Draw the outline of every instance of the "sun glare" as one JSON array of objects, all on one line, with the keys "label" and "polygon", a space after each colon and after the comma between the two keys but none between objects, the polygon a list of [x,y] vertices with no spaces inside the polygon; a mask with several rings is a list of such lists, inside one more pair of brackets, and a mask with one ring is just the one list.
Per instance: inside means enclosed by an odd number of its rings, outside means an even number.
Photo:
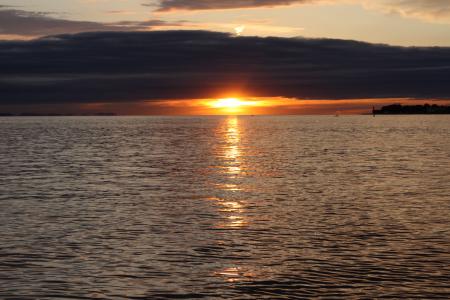
[{"label": "sun glare", "polygon": [[246,28],[243,24],[242,26],[239,26],[235,28],[234,27],[235,33],[237,36],[241,36]]},{"label": "sun glare", "polygon": [[244,102],[237,98],[226,98],[224,99],[219,99],[214,102],[213,102],[212,106],[216,108],[237,108],[243,105],[245,105]]},{"label": "sun glare", "polygon": [[240,114],[244,113],[248,113],[248,109],[246,108],[259,105],[254,101],[250,101],[242,100],[238,98],[225,98],[221,99],[218,99],[214,100],[209,103],[210,107],[221,110],[222,112],[227,113]]}]

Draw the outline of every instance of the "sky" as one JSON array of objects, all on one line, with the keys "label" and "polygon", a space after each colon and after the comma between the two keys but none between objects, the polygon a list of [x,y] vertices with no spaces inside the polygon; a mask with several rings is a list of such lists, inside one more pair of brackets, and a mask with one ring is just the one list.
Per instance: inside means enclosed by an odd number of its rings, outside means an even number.
[{"label": "sky", "polygon": [[[338,111],[361,113],[373,105],[379,106],[388,103],[446,103],[450,96],[450,0],[160,0],[0,0],[0,80],[0,112],[67,112],[112,111],[125,114],[202,114],[229,113],[262,114],[332,113]],[[217,100],[239,98],[239,107],[217,107]]]}]

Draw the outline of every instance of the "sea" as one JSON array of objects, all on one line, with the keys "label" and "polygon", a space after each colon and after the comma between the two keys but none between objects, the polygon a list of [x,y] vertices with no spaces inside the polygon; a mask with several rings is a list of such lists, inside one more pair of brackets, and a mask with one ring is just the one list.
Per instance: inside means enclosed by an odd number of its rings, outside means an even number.
[{"label": "sea", "polygon": [[57,299],[450,299],[450,116],[243,116],[185,117],[0,117],[0,300]]}]

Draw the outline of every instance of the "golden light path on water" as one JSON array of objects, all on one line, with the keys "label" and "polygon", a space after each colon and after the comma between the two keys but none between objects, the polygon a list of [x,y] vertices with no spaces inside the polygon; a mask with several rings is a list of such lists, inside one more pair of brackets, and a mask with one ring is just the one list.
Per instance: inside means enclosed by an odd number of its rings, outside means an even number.
[{"label": "golden light path on water", "polygon": [[226,126],[227,124],[227,129],[225,138],[227,142],[227,145],[224,150],[225,154],[228,163],[227,168],[229,176],[236,176],[240,174],[241,170],[241,161],[240,159],[241,155],[241,151],[239,147],[240,139],[239,122],[237,117],[230,117],[227,121]]},{"label": "golden light path on water", "polygon": [[[218,168],[218,172],[221,172],[224,177],[224,182],[219,184],[217,187],[222,190],[225,197],[212,199],[220,205],[219,211],[223,216],[222,221],[216,225],[216,229],[233,230],[239,230],[244,228],[249,225],[245,215],[245,209],[244,200],[239,197],[244,188],[239,184],[239,180],[243,175],[243,168],[241,140],[241,134],[239,120],[237,116],[229,116],[222,124],[217,132],[221,141],[220,146],[216,153],[217,157],[222,163]],[[228,282],[238,282],[253,277],[252,273],[248,271],[244,271],[241,266],[233,263],[214,272],[214,275],[223,278]],[[228,104],[233,104],[235,100],[231,100]]]},{"label": "golden light path on water", "polygon": [[[222,141],[216,154],[218,159],[221,163],[217,171],[223,173],[223,182],[218,183],[216,187],[224,192],[224,195],[234,195],[243,189],[235,182],[241,175],[242,170],[241,168],[242,162],[241,157],[239,121],[235,115],[225,120],[218,132],[221,136]],[[219,225],[219,227],[232,227],[234,228],[244,226],[245,224],[242,214],[243,205],[234,197],[228,197],[225,199],[214,198],[219,202],[222,207],[220,211],[228,215],[227,216],[228,223]]]}]

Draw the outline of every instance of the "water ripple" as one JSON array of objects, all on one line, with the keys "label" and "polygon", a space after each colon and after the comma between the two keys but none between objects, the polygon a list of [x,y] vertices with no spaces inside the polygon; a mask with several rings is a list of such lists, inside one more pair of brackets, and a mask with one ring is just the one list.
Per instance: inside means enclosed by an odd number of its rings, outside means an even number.
[{"label": "water ripple", "polygon": [[207,299],[449,299],[450,257],[450,200],[450,121],[447,116],[384,117],[360,117],[142,117],[0,118],[2,141],[0,147],[0,299]]}]

